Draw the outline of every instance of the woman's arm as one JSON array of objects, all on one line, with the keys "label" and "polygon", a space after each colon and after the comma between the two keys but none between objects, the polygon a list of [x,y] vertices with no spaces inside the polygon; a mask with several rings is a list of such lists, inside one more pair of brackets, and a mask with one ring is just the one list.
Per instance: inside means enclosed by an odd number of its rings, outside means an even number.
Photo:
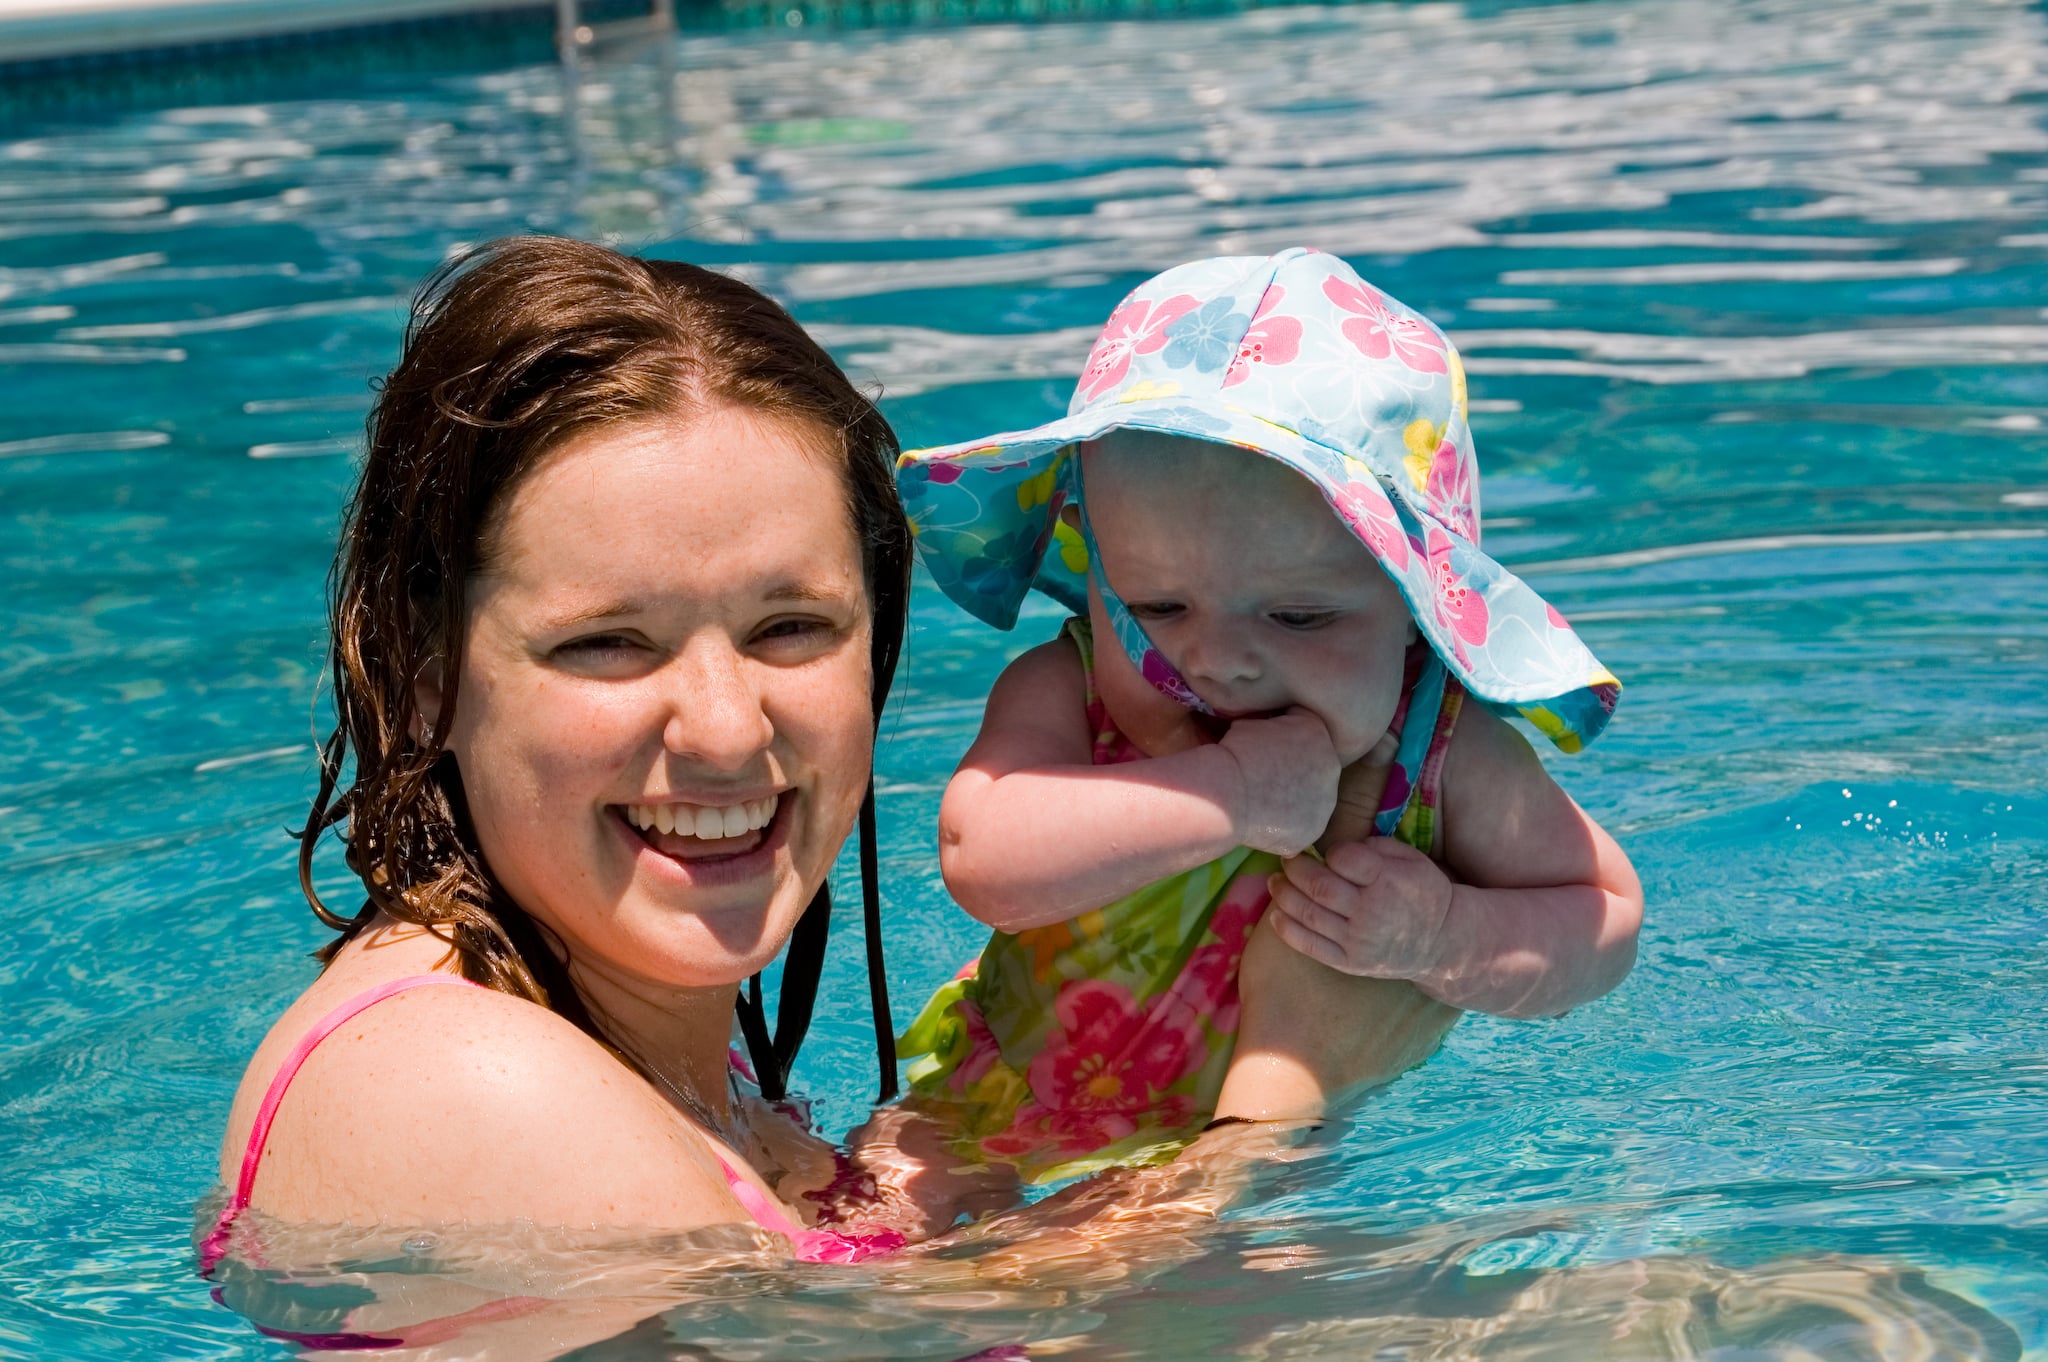
[{"label": "woman's arm", "polygon": [[1221,1214],[1256,1190],[1261,1172],[1314,1153],[1300,1148],[1314,1123],[1278,1120],[1249,1124],[1228,1124],[1200,1135],[1170,1163],[1153,1167],[1108,1169],[1030,1205],[975,1222],[917,1249],[920,1273],[957,1273],[965,1280],[1017,1282],[1039,1289],[1070,1287],[1099,1290],[1111,1284],[1139,1282],[1203,1252],[1202,1236]]},{"label": "woman's arm", "polygon": [[[707,1141],[644,1082],[573,1025],[539,1006],[485,988],[421,988],[378,1003],[322,1042],[294,1078],[277,1114],[254,1187],[253,1206],[263,1213],[298,1222],[376,1224],[511,1223],[684,1231],[750,1219],[734,1198]],[[281,1023],[257,1056],[229,1124],[224,1176],[233,1178],[262,1089],[258,1082],[315,1018],[354,989],[343,961]]]},{"label": "woman's arm", "polygon": [[1555,1016],[1611,990],[1633,966],[1643,895],[1633,868],[1610,836],[1554,783],[1525,739],[1493,714],[1472,704],[1461,717],[1444,772],[1444,863],[1441,868],[1418,851],[1385,838],[1334,847],[1323,865],[1299,857],[1289,861],[1275,896],[1280,934],[1295,949],[1347,973],[1410,980],[1431,996],[1457,1007],[1513,1017]]},{"label": "woman's arm", "polygon": [[1079,655],[1071,643],[1061,639],[1027,652],[1007,668],[991,692],[981,732],[949,783],[940,814],[940,863],[949,891],[970,914],[998,931],[1015,932],[1066,920],[1245,845],[1289,853],[1309,845],[1329,816],[1337,779],[1336,756],[1322,721],[1300,714],[1234,724],[1222,742],[1141,761],[1095,767]]}]

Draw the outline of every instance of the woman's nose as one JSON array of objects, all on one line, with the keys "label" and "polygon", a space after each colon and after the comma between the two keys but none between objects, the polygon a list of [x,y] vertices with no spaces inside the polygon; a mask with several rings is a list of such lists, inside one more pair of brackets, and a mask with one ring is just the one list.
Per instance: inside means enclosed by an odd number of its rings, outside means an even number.
[{"label": "woman's nose", "polygon": [[668,752],[721,771],[739,771],[761,754],[773,740],[774,729],[755,686],[751,683],[745,662],[727,641],[694,644],[666,670],[668,681],[668,715],[662,739]]}]

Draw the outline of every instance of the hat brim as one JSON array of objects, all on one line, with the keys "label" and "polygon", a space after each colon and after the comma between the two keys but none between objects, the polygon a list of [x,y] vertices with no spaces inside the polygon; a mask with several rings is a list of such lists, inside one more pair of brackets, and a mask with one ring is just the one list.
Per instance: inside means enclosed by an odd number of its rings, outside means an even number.
[{"label": "hat brim", "polygon": [[942,591],[976,617],[999,629],[1013,628],[1024,598],[1034,586],[1078,612],[1086,611],[1087,556],[1080,537],[1058,519],[1070,487],[1062,469],[1072,447],[1124,428],[1230,444],[1274,459],[1308,478],[1398,586],[1423,636],[1467,690],[1496,710],[1525,718],[1565,751],[1575,751],[1604,728],[1622,689],[1556,610],[1458,530],[1436,519],[1394,480],[1301,434],[1237,408],[1168,397],[1140,398],[1059,418],[1027,430],[904,454],[897,475],[923,561]]}]

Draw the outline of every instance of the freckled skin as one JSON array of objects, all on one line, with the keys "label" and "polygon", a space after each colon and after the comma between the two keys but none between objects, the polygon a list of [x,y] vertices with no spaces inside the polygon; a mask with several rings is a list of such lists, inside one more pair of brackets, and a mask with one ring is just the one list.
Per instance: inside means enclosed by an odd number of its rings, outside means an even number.
[{"label": "freckled skin", "polygon": [[[571,955],[659,986],[720,983],[761,969],[780,948],[850,828],[868,768],[868,621],[857,546],[830,463],[796,446],[788,487],[740,501],[702,466],[745,469],[763,432],[755,421],[695,432],[703,454],[679,458],[675,431],[656,424],[607,435],[595,451],[573,441],[516,492],[493,566],[475,583],[462,698],[451,733],[482,850],[516,900],[571,942]],[[714,886],[653,877],[617,829],[617,807],[663,793],[709,805],[755,797],[782,790],[793,831],[765,882]],[[819,588],[832,599],[795,604],[762,599],[783,581]],[[560,622],[619,602],[641,607],[603,620]],[[675,526],[716,524],[725,534],[677,535]],[[816,621],[813,633],[762,633]]]},{"label": "freckled skin", "polygon": [[[871,737],[868,600],[842,478],[813,434],[728,409],[693,419],[596,428],[558,447],[512,495],[491,538],[487,569],[471,585],[461,687],[452,716],[441,715],[432,676],[421,678],[427,720],[445,720],[481,848],[506,890],[565,947],[580,991],[613,1038],[674,1084],[720,1108],[736,985],[774,957],[849,833],[868,774]],[[421,988],[379,1004],[314,1050],[282,1104],[254,1191],[254,1209],[290,1220],[397,1224],[463,1221],[682,1230],[749,1219],[728,1189],[714,1150],[767,1192],[743,1158],[588,1036],[548,1010],[486,989]],[[273,1029],[248,1068],[223,1142],[222,1178],[233,1182],[261,1095],[289,1049],[329,1009],[383,982],[456,967],[445,946],[420,930],[382,921],[351,942]],[[620,806],[663,798],[716,805],[780,793],[779,841],[735,870],[659,855],[622,822]]]}]

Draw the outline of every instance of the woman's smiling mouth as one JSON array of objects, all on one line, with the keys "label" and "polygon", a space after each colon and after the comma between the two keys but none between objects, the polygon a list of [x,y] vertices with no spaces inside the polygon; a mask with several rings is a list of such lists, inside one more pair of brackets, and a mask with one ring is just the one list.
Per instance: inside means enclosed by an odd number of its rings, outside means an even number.
[{"label": "woman's smiling mouth", "polygon": [[756,799],[718,805],[675,802],[611,806],[613,810],[647,847],[674,860],[691,862],[727,860],[754,852],[783,831],[778,815],[784,802],[782,792]]}]

